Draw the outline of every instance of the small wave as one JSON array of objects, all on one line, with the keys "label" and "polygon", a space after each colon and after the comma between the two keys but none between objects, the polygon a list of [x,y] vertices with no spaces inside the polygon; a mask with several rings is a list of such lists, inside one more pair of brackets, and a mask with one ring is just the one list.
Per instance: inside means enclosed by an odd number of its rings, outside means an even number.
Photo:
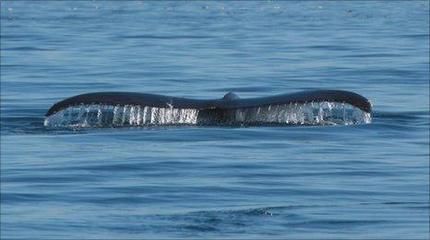
[{"label": "small wave", "polygon": [[193,35],[155,35],[146,34],[142,35],[125,35],[120,37],[120,38],[133,39],[149,39],[166,40],[170,40],[189,39],[207,39],[212,38],[211,36]]},{"label": "small wave", "polygon": [[35,47],[27,46],[21,46],[23,47],[18,47],[4,48],[1,50],[6,51],[54,51],[54,49],[46,48]]},{"label": "small wave", "polygon": [[323,102],[311,102],[309,103],[302,103],[275,105],[247,108],[240,108],[228,110],[222,110],[221,114],[215,109],[209,109],[201,110],[195,109],[163,108],[133,105],[117,106],[98,104],[71,106],[45,118],[44,126],[52,128],[64,127],[81,128],[108,127],[153,126],[178,125],[260,125],[268,124],[287,125],[339,125],[366,124],[371,122],[372,118],[370,113],[367,113],[351,105],[345,103]]}]

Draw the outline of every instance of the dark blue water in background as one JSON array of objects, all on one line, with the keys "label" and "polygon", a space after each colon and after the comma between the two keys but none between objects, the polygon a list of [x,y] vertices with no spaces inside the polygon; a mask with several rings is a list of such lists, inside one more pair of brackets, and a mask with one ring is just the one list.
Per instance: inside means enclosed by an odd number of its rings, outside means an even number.
[{"label": "dark blue water in background", "polygon": [[[192,237],[215,238],[282,238],[427,239],[429,235],[429,1],[299,2],[165,2],[51,1],[47,2],[1,1],[1,238],[172,238]],[[52,104],[66,97],[92,91],[134,91],[197,98],[218,98],[232,89],[242,97],[254,97],[319,88],[351,90],[366,96],[374,105],[374,119],[371,125],[323,127],[178,127],[69,130],[50,130],[43,127],[44,114]]]}]

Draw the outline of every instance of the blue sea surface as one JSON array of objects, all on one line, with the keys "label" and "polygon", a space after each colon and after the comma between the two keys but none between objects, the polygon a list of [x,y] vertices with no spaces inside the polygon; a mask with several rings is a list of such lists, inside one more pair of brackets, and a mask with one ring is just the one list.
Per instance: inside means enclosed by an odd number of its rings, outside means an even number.
[{"label": "blue sea surface", "polygon": [[[252,239],[429,239],[429,1],[280,1],[237,2],[73,1],[1,1],[1,238],[50,239],[100,239],[229,238]],[[374,106],[372,124],[346,126],[172,127],[80,129],[48,129],[43,126],[44,115],[52,104],[69,96],[96,91],[132,91],[203,99],[218,98],[232,90],[242,97],[258,97],[313,89],[342,89],[356,92],[370,99]]]}]

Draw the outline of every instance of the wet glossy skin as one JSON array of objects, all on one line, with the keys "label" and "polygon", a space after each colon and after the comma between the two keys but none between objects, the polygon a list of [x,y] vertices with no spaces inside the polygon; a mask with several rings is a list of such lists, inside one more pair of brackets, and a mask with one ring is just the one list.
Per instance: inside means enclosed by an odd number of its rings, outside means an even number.
[{"label": "wet glossy skin", "polygon": [[242,108],[256,107],[279,104],[314,102],[328,101],[335,102],[345,102],[357,107],[366,112],[370,113],[372,108],[369,100],[362,96],[353,92],[334,90],[317,90],[315,91],[306,91],[289,94],[285,94],[267,97],[257,98],[241,99],[235,94],[231,92],[225,95],[222,99],[206,100],[200,100],[183,98],[160,95],[129,92],[102,92],[90,93],[79,95],[66,99],[55,104],[47,111],[46,116],[49,116],[70,106],[74,106],[82,104],[95,104],[118,105],[136,105],[169,108],[167,107],[193,109],[221,111]]}]

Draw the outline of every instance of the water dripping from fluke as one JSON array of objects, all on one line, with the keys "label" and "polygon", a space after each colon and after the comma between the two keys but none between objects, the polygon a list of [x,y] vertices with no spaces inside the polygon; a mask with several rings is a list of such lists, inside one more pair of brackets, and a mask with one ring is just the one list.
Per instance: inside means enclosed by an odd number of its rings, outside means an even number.
[{"label": "water dripping from fluke", "polygon": [[94,93],[80,95],[61,101],[53,106],[46,115],[44,126],[50,128],[92,128],[125,127],[170,126],[254,126],[277,125],[283,126],[298,125],[346,125],[371,123],[372,119],[370,102],[365,98],[352,92],[331,90],[320,90],[281,95],[263,98],[241,99],[231,93],[222,99],[210,100],[198,100],[149,94],[116,92]]}]

